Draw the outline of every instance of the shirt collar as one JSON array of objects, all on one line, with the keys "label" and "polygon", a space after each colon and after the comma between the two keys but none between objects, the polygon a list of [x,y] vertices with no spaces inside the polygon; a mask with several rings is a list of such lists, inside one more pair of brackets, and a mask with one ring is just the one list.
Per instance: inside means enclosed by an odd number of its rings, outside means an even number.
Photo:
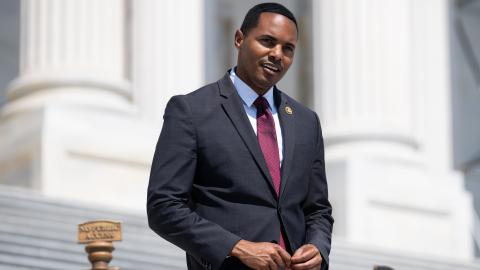
[{"label": "shirt collar", "polygon": [[[236,75],[235,70],[237,68],[232,68],[230,72],[230,78],[234,85],[239,95],[245,104],[249,107],[251,107],[259,95]],[[274,105],[273,90],[273,86],[262,96],[268,101],[271,112],[274,113],[276,112],[276,109]]]}]

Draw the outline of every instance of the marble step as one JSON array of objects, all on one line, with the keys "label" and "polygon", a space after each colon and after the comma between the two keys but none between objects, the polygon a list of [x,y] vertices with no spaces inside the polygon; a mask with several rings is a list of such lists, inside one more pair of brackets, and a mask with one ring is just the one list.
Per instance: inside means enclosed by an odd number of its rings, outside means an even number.
[{"label": "marble step", "polygon": [[[115,243],[114,259],[110,265],[119,266],[123,270],[175,270],[186,269],[184,252],[162,239],[148,228],[145,214],[126,213],[113,209],[103,209],[90,205],[49,198],[30,190],[0,186],[0,270],[47,269],[51,270],[68,269],[88,269],[87,257],[83,246],[76,243],[77,231],[77,224],[96,219],[108,219],[122,221],[123,241]],[[370,270],[377,264],[392,266],[395,270],[480,270],[480,262],[457,261],[440,258],[395,252],[391,250],[381,250],[366,246],[357,245],[334,238],[332,247],[331,260],[331,270]]]}]

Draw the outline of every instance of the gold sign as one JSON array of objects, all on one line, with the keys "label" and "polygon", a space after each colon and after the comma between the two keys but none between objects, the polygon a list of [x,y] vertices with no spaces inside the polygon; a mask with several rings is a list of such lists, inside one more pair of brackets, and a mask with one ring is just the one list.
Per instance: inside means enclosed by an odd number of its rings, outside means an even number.
[{"label": "gold sign", "polygon": [[78,225],[78,240],[80,244],[89,243],[95,241],[121,241],[121,223],[119,222],[108,221],[104,220],[94,221],[84,223]]}]

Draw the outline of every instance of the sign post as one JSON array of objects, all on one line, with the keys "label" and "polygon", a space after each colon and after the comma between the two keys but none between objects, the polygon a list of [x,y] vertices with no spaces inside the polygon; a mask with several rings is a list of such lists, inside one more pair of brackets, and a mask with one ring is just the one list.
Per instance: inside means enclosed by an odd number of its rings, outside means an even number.
[{"label": "sign post", "polygon": [[88,258],[92,265],[92,270],[119,270],[119,268],[109,267],[108,264],[113,259],[112,252],[114,249],[112,241],[122,241],[121,230],[121,223],[112,221],[102,220],[92,221],[81,224],[78,225],[78,242],[81,244],[87,244],[85,249],[88,254]]}]

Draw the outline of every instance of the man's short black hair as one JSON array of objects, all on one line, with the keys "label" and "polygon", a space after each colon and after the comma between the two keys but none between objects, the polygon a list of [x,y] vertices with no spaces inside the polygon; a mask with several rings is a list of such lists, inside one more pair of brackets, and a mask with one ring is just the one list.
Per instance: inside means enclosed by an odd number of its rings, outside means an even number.
[{"label": "man's short black hair", "polygon": [[277,3],[261,3],[251,8],[247,13],[242,24],[240,29],[243,34],[247,35],[248,31],[258,25],[259,18],[262,13],[267,12],[276,13],[284,16],[288,18],[294,22],[298,32],[297,22],[292,12],[282,5]]}]

